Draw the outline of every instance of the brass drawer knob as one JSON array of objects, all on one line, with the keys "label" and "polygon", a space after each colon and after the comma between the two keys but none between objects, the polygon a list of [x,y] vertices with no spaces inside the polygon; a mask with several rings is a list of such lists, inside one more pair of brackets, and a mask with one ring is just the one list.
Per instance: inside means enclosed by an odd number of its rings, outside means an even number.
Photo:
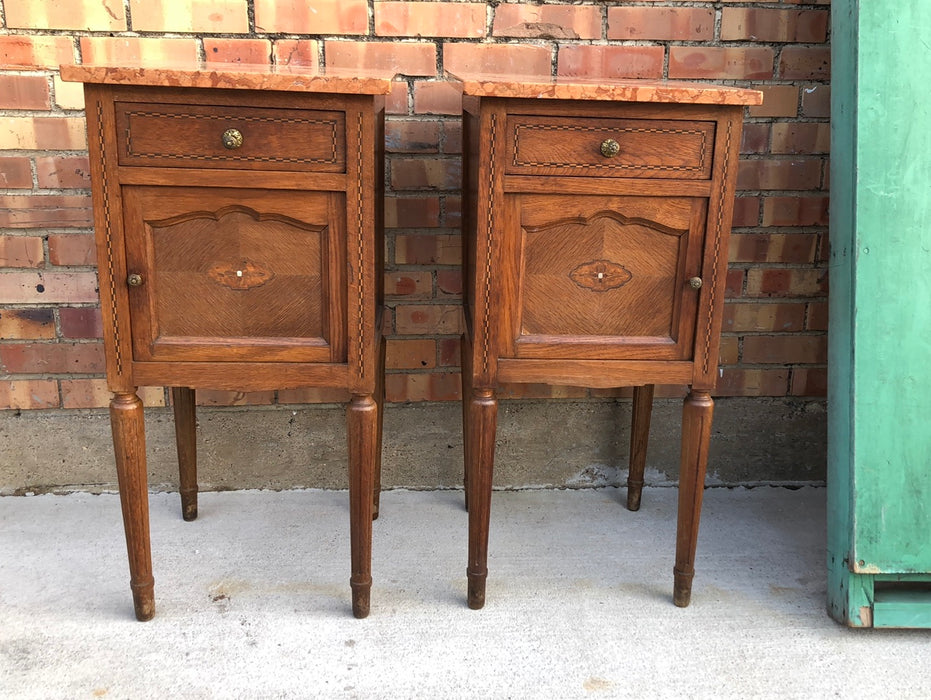
[{"label": "brass drawer knob", "polygon": [[136,273],[128,274],[127,280],[127,284],[131,287],[140,287],[143,283],[143,279],[142,275]]},{"label": "brass drawer knob", "polygon": [[240,148],[243,144],[243,135],[238,129],[232,128],[226,130],[222,135],[221,139],[224,147],[230,150],[234,150]]},{"label": "brass drawer knob", "polygon": [[689,279],[689,286],[693,289],[697,290],[701,288],[703,284],[702,278],[696,276]]},{"label": "brass drawer knob", "polygon": [[620,145],[615,139],[605,139],[600,146],[600,151],[603,156],[608,157],[615,157],[620,151]]}]

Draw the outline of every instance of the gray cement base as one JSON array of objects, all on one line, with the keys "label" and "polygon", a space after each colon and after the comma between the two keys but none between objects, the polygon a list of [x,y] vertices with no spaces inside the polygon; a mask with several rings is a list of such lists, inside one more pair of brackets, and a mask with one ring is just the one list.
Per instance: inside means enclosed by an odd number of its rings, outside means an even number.
[{"label": "gray cement base", "polygon": [[[347,488],[347,456],[344,406],[297,407],[198,408],[198,464],[201,490],[323,488]],[[622,483],[627,471],[630,401],[511,401],[500,402],[495,475],[497,488],[556,487],[595,487]],[[825,473],[826,411],[823,402],[785,399],[717,399],[707,481],[709,485],[823,483]],[[103,411],[0,412],[0,494],[115,490],[116,480],[108,413]],[[438,489],[462,486],[461,408],[457,402],[387,405],[384,428],[383,483],[385,488]],[[678,479],[681,400],[658,400],[654,408],[646,477],[647,485],[671,485]],[[149,486],[156,490],[174,490],[177,483],[173,423],[170,408],[146,409]]]},{"label": "gray cement base", "polygon": [[176,494],[158,493],[150,498],[157,612],[149,623],[134,621],[118,497],[83,493],[0,499],[0,697],[21,700],[56,698],[528,698],[870,698],[923,699],[931,696],[928,630],[850,630],[835,623],[826,615],[825,489],[713,488],[706,492],[691,606],[682,610],[671,603],[676,489],[647,489],[640,512],[624,509],[625,489],[499,491],[493,498],[487,604],[480,612],[465,607],[467,518],[460,491],[392,491],[383,495],[381,517],[374,523],[372,613],[366,620],[353,619],[350,612],[348,496],[340,491],[227,492],[202,494],[199,520],[183,523]]}]

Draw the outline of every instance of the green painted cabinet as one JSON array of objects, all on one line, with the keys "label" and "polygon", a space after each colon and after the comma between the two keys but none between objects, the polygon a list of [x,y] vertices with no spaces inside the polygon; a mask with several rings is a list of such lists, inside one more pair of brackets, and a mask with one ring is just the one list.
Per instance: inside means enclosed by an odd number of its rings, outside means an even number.
[{"label": "green painted cabinet", "polygon": [[931,318],[931,89],[931,2],[889,4],[887,0],[834,0],[832,4],[832,124],[828,502],[829,611],[834,618],[850,626],[931,627]]}]

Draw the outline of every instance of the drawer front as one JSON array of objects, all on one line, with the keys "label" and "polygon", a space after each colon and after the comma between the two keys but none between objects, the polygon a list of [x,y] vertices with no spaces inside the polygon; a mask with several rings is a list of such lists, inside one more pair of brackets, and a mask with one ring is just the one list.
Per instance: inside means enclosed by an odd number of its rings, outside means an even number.
[{"label": "drawer front", "polygon": [[152,104],[123,102],[116,104],[119,164],[126,166],[175,167],[334,172],[345,172],[345,116],[343,112],[194,105]]},{"label": "drawer front", "polygon": [[707,179],[711,177],[715,127],[714,122],[665,120],[548,117],[527,115],[513,115],[508,118],[506,172],[510,174],[532,175],[588,176],[679,179]]}]

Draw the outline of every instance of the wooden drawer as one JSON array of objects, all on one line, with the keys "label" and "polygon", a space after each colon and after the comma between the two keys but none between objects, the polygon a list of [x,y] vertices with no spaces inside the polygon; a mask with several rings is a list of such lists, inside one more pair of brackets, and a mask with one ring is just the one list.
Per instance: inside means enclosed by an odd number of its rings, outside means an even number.
[{"label": "wooden drawer", "polygon": [[[343,112],[218,106],[117,102],[116,107],[119,164],[127,166],[211,168],[332,172],[345,172],[345,116]],[[230,131],[233,140],[224,145],[224,135]],[[233,131],[241,134],[241,143],[236,145]]]},{"label": "wooden drawer", "polygon": [[[715,127],[713,122],[697,121],[553,117],[529,115],[509,115],[507,123],[507,155],[505,168],[508,174],[535,175],[629,177],[676,179],[707,179],[711,178]],[[616,146],[616,153],[611,154],[611,146]]]}]

